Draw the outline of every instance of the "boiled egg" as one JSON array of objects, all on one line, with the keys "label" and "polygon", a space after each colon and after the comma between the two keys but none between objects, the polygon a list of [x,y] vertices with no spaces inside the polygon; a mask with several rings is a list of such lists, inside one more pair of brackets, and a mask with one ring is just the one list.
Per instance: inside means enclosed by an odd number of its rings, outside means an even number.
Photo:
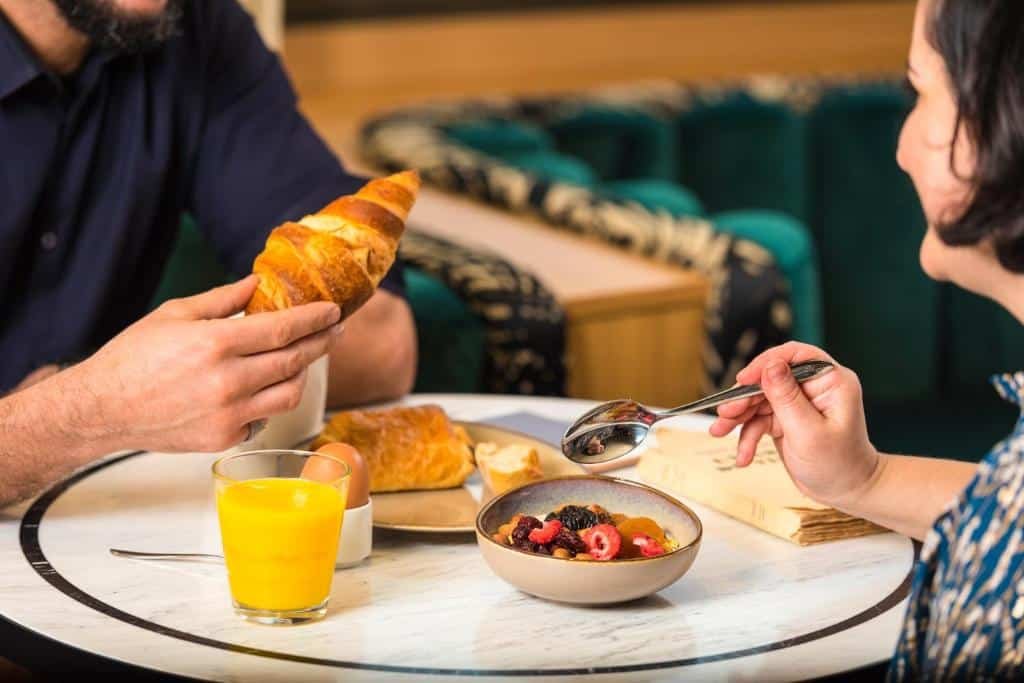
[{"label": "boiled egg", "polygon": [[316,452],[332,457],[312,457],[308,459],[300,477],[312,480],[326,482],[333,481],[343,475],[342,469],[334,459],[341,460],[348,464],[350,471],[349,487],[346,508],[350,509],[361,507],[369,501],[370,478],[365,460],[357,449],[348,444],[338,442],[322,445]]}]

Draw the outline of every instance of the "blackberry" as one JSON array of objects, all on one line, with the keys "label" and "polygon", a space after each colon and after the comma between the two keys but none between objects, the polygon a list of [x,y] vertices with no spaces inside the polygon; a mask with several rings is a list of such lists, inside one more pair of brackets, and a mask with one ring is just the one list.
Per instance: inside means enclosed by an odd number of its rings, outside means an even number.
[{"label": "blackberry", "polygon": [[530,516],[523,516],[511,533],[511,537],[512,543],[515,547],[527,550],[532,550],[533,543],[529,539],[529,532],[544,525],[537,519]]},{"label": "blackberry", "polygon": [[557,514],[557,518],[562,522],[563,526],[573,531],[579,531],[579,530],[592,527],[599,523],[598,515],[588,509],[574,505],[566,505]]},{"label": "blackberry", "polygon": [[556,548],[561,547],[575,554],[586,552],[587,548],[586,544],[575,532],[571,531],[563,526],[563,527],[555,537],[550,544],[552,548]]},{"label": "blackberry", "polygon": [[596,515],[599,524],[614,524],[613,518],[603,507],[596,505],[590,505],[587,509]]}]

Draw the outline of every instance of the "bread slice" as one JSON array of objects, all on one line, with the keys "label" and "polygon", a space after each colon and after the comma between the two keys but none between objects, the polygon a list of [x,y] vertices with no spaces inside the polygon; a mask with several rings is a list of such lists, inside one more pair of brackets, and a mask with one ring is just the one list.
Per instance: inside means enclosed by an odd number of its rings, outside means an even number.
[{"label": "bread slice", "polygon": [[476,445],[475,456],[477,465],[486,486],[495,495],[543,478],[544,474],[536,450],[532,447],[522,444],[512,444],[502,447],[490,442],[483,442]]}]

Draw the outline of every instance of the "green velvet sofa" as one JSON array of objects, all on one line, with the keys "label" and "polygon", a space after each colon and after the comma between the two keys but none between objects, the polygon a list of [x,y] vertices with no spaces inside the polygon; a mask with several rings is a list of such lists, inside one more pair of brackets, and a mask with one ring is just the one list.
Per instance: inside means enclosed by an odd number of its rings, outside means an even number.
[{"label": "green velvet sofa", "polygon": [[[586,189],[592,195],[645,208],[659,214],[709,220],[717,230],[754,242],[769,251],[789,283],[793,337],[822,346],[861,375],[872,438],[881,449],[975,460],[1011,429],[1017,411],[997,398],[986,380],[991,373],[1024,368],[1024,330],[996,305],[926,278],[917,262],[917,249],[925,226],[913,188],[894,161],[898,134],[910,101],[894,81],[756,79],[749,82],[709,87],[668,86],[506,103],[469,103],[401,112],[372,123],[363,134],[369,154],[395,162],[396,149],[421,143],[427,132],[441,130],[449,142],[539,178]],[[460,189],[487,199],[487,192],[473,189],[477,179],[463,170]],[[381,128],[395,129],[382,141]],[[491,198],[496,204],[510,203],[501,196]],[[441,172],[438,181],[453,186]]]}]

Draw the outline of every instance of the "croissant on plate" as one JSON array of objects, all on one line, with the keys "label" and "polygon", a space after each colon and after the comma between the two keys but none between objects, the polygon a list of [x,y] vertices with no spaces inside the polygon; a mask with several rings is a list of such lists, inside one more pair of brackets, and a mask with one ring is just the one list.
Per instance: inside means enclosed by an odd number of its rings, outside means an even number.
[{"label": "croissant on plate", "polygon": [[340,442],[350,444],[364,456],[370,474],[370,492],[375,493],[414,490],[453,488],[462,485],[474,470],[470,438],[462,427],[452,423],[442,408],[436,404],[371,411],[355,410],[340,412],[333,416],[310,447],[314,450],[327,443]]},{"label": "croissant on plate", "polygon": [[416,171],[407,171],[371,181],[354,195],[342,196],[315,214],[276,227],[269,236],[264,249],[255,259],[253,270],[260,277],[259,286],[245,309],[247,314],[276,310],[316,301],[334,301],[341,308],[343,320],[351,315],[371,297],[393,263],[407,217],[416,199],[421,182]]}]

